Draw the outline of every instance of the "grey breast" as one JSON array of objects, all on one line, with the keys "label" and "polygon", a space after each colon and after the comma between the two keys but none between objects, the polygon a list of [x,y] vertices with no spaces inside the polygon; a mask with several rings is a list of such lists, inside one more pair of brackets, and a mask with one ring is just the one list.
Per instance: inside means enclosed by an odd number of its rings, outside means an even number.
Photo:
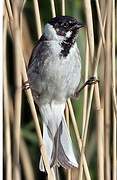
[{"label": "grey breast", "polygon": [[74,45],[75,47],[70,50],[70,54],[65,58],[61,58],[59,54],[61,50],[61,48],[57,41],[44,41],[39,44],[36,49],[35,49],[33,57],[32,55],[33,60],[32,63],[29,68],[28,73],[29,80],[33,91],[37,91],[42,97],[48,100],[50,100],[54,98],[59,100],[63,100],[67,98],[73,94],[79,83],[80,79],[80,70],[81,68],[79,51],[78,50],[76,44]]}]

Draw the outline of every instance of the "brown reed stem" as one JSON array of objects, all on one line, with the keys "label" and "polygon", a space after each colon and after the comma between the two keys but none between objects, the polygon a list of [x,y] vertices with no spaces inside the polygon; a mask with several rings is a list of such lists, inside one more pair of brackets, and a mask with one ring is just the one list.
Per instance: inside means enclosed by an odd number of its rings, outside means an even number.
[{"label": "brown reed stem", "polygon": [[[88,127],[90,112],[92,100],[93,95],[93,91],[95,90],[95,101],[96,109],[101,109],[100,97],[99,92],[99,88],[98,84],[96,84],[94,89],[94,85],[91,86],[90,94],[89,99],[87,114],[87,117],[85,127],[85,131],[83,137],[83,144],[85,145],[82,145],[81,158],[80,164],[79,179],[81,180],[82,178],[83,169],[82,168],[82,162],[83,162],[82,158],[84,151],[86,140]],[[93,32],[93,28],[92,15],[90,2],[88,2],[88,5],[86,1],[84,1],[85,3],[86,18],[88,27],[88,32],[90,52],[92,58],[91,59],[93,64],[94,48],[94,36],[92,36]],[[96,64],[93,69],[94,69],[93,74],[95,75],[97,74],[96,70],[98,65],[99,59],[96,59]]]},{"label": "brown reed stem", "polygon": [[117,143],[117,108],[116,93],[116,73],[115,73],[116,71],[115,66],[116,68],[115,61],[115,0],[113,0],[112,3],[112,98],[113,102],[112,100],[113,104],[113,150],[112,165],[112,179],[115,180],[116,180],[117,176],[117,156],[116,152],[117,148],[116,141]]},{"label": "brown reed stem", "polygon": [[55,5],[54,0],[50,0],[51,5],[52,17],[55,17],[56,15]]},{"label": "brown reed stem", "polygon": [[111,178],[111,174],[110,174],[111,169],[110,158],[110,98],[111,82],[111,29],[112,25],[111,22],[112,21],[111,16],[111,5],[112,5],[111,1],[108,0],[107,5],[108,12],[107,16],[107,20],[106,35],[106,58],[104,64],[104,112],[105,128],[105,178],[106,180],[110,180]]},{"label": "brown reed stem", "polygon": [[14,27],[13,26],[14,32],[14,44],[15,62],[15,87],[16,85],[15,94],[15,108],[14,115],[13,132],[13,180],[17,179],[18,180],[21,178],[20,175],[20,170],[19,153],[20,136],[20,132],[21,114],[21,102],[22,92],[21,88],[22,86],[22,82],[20,70],[21,66],[20,61],[20,52],[19,45],[20,47],[19,40],[19,35],[18,31],[19,27],[18,25],[19,21],[19,17],[18,10],[19,10],[17,5],[19,5],[14,0],[13,5],[13,7]]},{"label": "brown reed stem", "polygon": [[[84,89],[84,93],[83,106],[83,115],[82,130],[82,136],[83,138],[84,131],[85,123],[87,112],[87,107],[88,93],[88,89],[87,85]],[[88,79],[88,75],[89,63],[89,47],[87,37],[87,33],[86,35],[86,48],[85,63],[85,81],[84,79],[85,83]]]},{"label": "brown reed stem", "polygon": [[91,60],[93,60],[94,52],[94,37],[93,26],[93,22],[92,24],[93,20],[92,17],[92,13],[90,1],[84,0],[85,13],[86,17],[87,26],[88,36],[89,46],[90,52]]},{"label": "brown reed stem", "polygon": [[103,109],[99,109],[97,113],[97,117],[96,115],[97,119],[97,162],[98,176],[98,180],[104,180],[104,119],[103,114],[104,116]]},{"label": "brown reed stem", "polygon": [[101,13],[100,9],[99,2],[98,0],[94,1],[96,2],[96,5],[98,17],[100,27],[101,37],[102,35],[102,40],[104,48],[105,50],[105,38],[103,29],[102,20]]},{"label": "brown reed stem", "polygon": [[62,14],[64,17],[65,13],[65,0],[62,0],[61,4],[62,2]]},{"label": "brown reed stem", "polygon": [[[81,153],[82,146],[82,142],[80,138],[80,134],[78,129],[75,117],[73,110],[73,109],[70,99],[68,99],[68,105],[71,117],[71,118],[73,125],[75,133],[77,140],[77,142]],[[83,155],[83,163],[85,174],[87,180],[91,180],[90,174],[89,171],[87,164],[87,163],[84,153]]]},{"label": "brown reed stem", "polygon": [[41,22],[39,7],[39,1],[35,0],[33,0],[34,6],[34,8],[35,12],[34,10],[35,14],[36,24],[38,36],[39,39],[42,33]]},{"label": "brown reed stem", "polygon": [[8,91],[9,93],[8,85],[7,70],[6,53],[7,53],[6,50],[7,34],[7,19],[6,14],[5,12],[4,21],[4,32],[3,37],[4,45],[3,43],[4,49],[3,53],[4,63],[4,118],[5,134],[5,158],[6,174],[6,180],[12,180],[12,163],[11,159],[12,161],[11,146],[11,140],[10,123],[9,106],[9,97],[8,99],[9,94]]},{"label": "brown reed stem", "polygon": [[[65,111],[65,115],[68,128],[69,128],[69,111],[68,104],[66,102]],[[71,180],[72,176],[71,178],[71,173],[72,169],[68,169],[67,174],[67,179],[70,180]]]},{"label": "brown reed stem", "polygon": [[[92,13],[90,1],[88,1],[84,0],[84,4],[86,17],[87,26],[88,36],[89,45],[90,53],[91,60],[93,61],[94,51],[94,39],[93,26]],[[80,161],[79,174],[79,180],[82,180],[83,173],[83,169],[82,165],[83,161],[83,156],[84,150],[83,150],[84,148],[82,143],[82,148]],[[85,145],[85,141],[84,139],[84,143]],[[85,130],[84,133],[85,135]]]},{"label": "brown reed stem", "polygon": [[13,14],[11,8],[10,1],[9,0],[5,0],[5,3],[7,11],[10,21],[14,20],[13,19]]}]

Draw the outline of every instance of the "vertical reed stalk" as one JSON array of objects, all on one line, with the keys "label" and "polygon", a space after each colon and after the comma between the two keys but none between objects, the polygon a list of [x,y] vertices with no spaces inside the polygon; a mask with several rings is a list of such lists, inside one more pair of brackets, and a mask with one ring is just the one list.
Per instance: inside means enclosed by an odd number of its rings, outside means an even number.
[{"label": "vertical reed stalk", "polygon": [[3,36],[4,35],[3,39],[4,45],[3,43],[4,49],[3,53],[4,63],[4,118],[5,134],[5,155],[6,159],[5,157],[6,174],[6,180],[12,180],[12,163],[11,158],[12,160],[11,149],[11,140],[10,123],[9,106],[9,92],[7,74],[7,69],[6,54],[6,50],[7,34],[7,19],[6,14],[5,12],[4,19],[4,32]]},{"label": "vertical reed stalk", "polygon": [[[92,14],[90,1],[88,1],[84,0],[85,11],[87,24],[88,36],[89,43],[90,55],[92,61],[93,61],[94,51],[94,38],[93,27],[92,22],[93,22],[92,18]],[[80,161],[79,174],[79,180],[82,180],[83,172],[82,164],[83,162],[84,145],[82,143],[82,148]],[[85,130],[84,133],[85,135]],[[84,138],[84,135],[83,136]]]},{"label": "vertical reed stalk", "polygon": [[65,0],[62,0],[61,4],[62,2],[62,14],[64,17],[65,13]]},{"label": "vertical reed stalk", "polygon": [[[116,76],[115,71],[116,73],[115,66],[116,68],[115,61],[115,0],[113,0],[112,3],[112,91],[113,97],[115,100],[115,101],[117,105],[116,98]],[[117,116],[115,114],[115,110],[113,106],[113,150],[112,165],[112,179],[115,180],[116,180],[117,176],[117,156],[116,152],[117,148],[116,142],[117,144],[117,137],[116,139],[117,135]]]},{"label": "vertical reed stalk", "polygon": [[104,180],[104,119],[103,114],[104,116],[103,109],[99,109],[98,111],[97,109],[97,170],[98,170],[97,172],[98,176],[98,180]]},{"label": "vertical reed stalk", "polygon": [[96,0],[96,7],[99,21],[100,29],[101,34],[102,38],[102,41],[105,48],[105,38],[103,29],[102,20],[100,8],[98,0]]},{"label": "vertical reed stalk", "polygon": [[50,0],[51,5],[52,17],[55,17],[56,15],[55,5],[54,0]]},{"label": "vertical reed stalk", "polygon": [[[101,109],[100,98],[99,91],[99,87],[97,83],[95,86],[95,89],[94,89],[94,87],[94,85],[91,86],[89,101],[88,105],[87,116],[85,127],[85,129],[83,137],[83,142],[81,154],[80,168],[79,175],[79,179],[81,180],[82,178],[82,174],[83,170],[82,169],[82,164],[83,160],[82,159],[85,147],[86,140],[88,127],[89,121],[90,112],[92,100],[93,94],[93,89],[94,91],[95,90],[95,103],[96,107],[97,110]],[[93,28],[92,13],[91,9],[91,5],[89,1],[86,1],[84,0],[85,7],[86,17],[88,29],[88,35],[89,43],[90,53],[92,62],[93,64],[94,48],[94,41]],[[95,66],[94,70],[96,68]],[[96,72],[95,75],[97,74]],[[98,60],[97,61],[98,63]]]},{"label": "vertical reed stalk", "polygon": [[33,0],[34,6],[34,8],[35,12],[34,10],[35,14],[36,24],[38,36],[39,39],[42,33],[41,22],[39,7],[39,1],[35,0]]},{"label": "vertical reed stalk", "polygon": [[[65,113],[66,119],[68,127],[69,129],[69,111],[68,104],[66,102]],[[67,174],[67,179],[70,180],[72,179],[71,173],[72,169],[68,169]]]},{"label": "vertical reed stalk", "polygon": [[15,62],[15,87],[16,85],[15,93],[15,107],[13,127],[13,180],[20,180],[20,169],[19,154],[20,136],[20,132],[21,114],[21,103],[22,91],[21,86],[22,88],[22,82],[20,70],[21,69],[20,56],[20,52],[19,45],[20,47],[19,40],[19,35],[18,31],[19,27],[18,24],[19,20],[18,9],[17,4],[14,0],[13,4],[13,8],[14,26],[14,44]]},{"label": "vertical reed stalk", "polygon": [[[76,121],[75,116],[74,114],[72,105],[70,100],[68,100],[68,105],[71,117],[71,118],[73,125],[74,130],[76,135],[77,141],[80,151],[81,153],[82,147],[82,141],[81,141],[79,132]],[[91,179],[89,171],[86,160],[84,153],[83,156],[83,163],[85,175],[87,180],[91,180]]]},{"label": "vertical reed stalk", "polygon": [[110,158],[110,92],[111,76],[111,25],[112,27],[111,20],[111,5],[112,5],[111,1],[108,0],[107,3],[108,14],[107,15],[107,19],[106,36],[106,57],[104,67],[104,112],[105,128],[105,178],[106,180],[110,180],[111,179],[110,174],[111,169]]},{"label": "vertical reed stalk", "polygon": [[[83,115],[82,130],[82,139],[83,137],[85,124],[87,112],[87,107],[88,93],[88,88],[87,85],[84,89],[84,93],[83,106]],[[85,63],[85,81],[84,79],[85,83],[88,79],[88,75],[89,63],[89,47],[87,37],[87,33],[86,35],[86,48]]]},{"label": "vertical reed stalk", "polygon": [[86,17],[87,26],[88,36],[89,46],[90,52],[91,60],[93,60],[94,52],[94,39],[93,24],[92,13],[90,1],[84,0],[85,13]]}]

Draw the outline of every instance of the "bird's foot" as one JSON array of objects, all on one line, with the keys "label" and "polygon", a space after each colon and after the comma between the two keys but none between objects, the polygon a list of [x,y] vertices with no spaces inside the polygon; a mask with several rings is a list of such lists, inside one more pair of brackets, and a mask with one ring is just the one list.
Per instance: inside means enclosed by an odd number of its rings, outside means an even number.
[{"label": "bird's foot", "polygon": [[28,90],[30,87],[29,81],[25,81],[23,84],[23,90]]},{"label": "bird's foot", "polygon": [[97,80],[96,77],[91,77],[85,82],[85,86],[88,85],[97,84],[95,83],[99,82],[98,78]]},{"label": "bird's foot", "polygon": [[85,86],[95,84],[100,81],[97,79],[95,78],[97,77],[91,77],[79,88],[77,88],[74,94],[74,98],[75,96],[77,98],[82,90],[83,90]]}]

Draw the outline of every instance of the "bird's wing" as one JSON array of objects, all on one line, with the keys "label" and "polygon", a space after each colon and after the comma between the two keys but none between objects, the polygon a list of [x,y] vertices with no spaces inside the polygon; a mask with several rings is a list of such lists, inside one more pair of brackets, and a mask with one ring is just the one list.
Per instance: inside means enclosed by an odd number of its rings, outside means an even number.
[{"label": "bird's wing", "polygon": [[42,53],[44,55],[45,48],[44,44],[46,44],[45,41],[47,41],[47,40],[43,34],[41,37],[37,42],[34,48],[33,49],[31,56],[29,60],[28,69],[30,69],[30,68],[34,62],[36,58],[37,59],[39,60],[37,61],[40,61],[42,57]]}]

